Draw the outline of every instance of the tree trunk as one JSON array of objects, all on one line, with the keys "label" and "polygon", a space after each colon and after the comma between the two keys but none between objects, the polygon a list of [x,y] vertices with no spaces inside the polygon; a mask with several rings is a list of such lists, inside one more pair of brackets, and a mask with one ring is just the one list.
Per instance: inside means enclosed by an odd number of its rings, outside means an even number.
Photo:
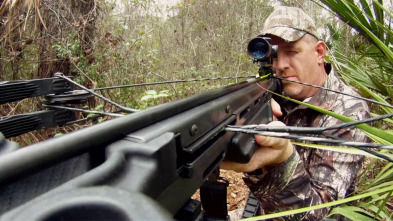
[{"label": "tree trunk", "polygon": [[[61,72],[67,75],[73,75],[72,71],[77,63],[77,57],[74,59],[77,55],[67,52],[69,44],[73,44],[77,39],[80,43],[81,54],[78,56],[89,56],[92,52],[92,42],[95,26],[95,20],[98,1],[94,0],[89,1],[71,0],[54,1],[52,0],[41,0],[40,5],[40,12],[44,21],[40,25],[41,36],[38,41],[39,55],[39,66],[37,75],[41,78],[50,77],[57,72]],[[66,52],[60,56],[53,47],[56,44],[61,46]]]}]

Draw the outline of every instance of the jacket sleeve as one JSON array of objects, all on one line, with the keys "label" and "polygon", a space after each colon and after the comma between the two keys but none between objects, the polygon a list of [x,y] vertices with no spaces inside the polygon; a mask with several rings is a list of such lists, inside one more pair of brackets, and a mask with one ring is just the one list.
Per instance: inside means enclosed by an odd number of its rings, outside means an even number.
[{"label": "jacket sleeve", "polygon": [[[303,162],[299,158],[299,154],[296,152],[285,162],[273,168],[265,174],[259,176],[255,175],[246,175],[244,180],[247,185],[260,202],[261,214],[268,214],[305,207],[321,203],[322,200],[317,191],[313,188],[309,174],[305,170]],[[326,208],[320,211],[314,211],[313,214],[301,214],[289,217],[284,217],[284,220],[295,220],[293,219],[305,220],[306,216],[311,220],[317,220],[317,217],[323,217],[328,212]]]},{"label": "jacket sleeve", "polygon": [[[261,214],[268,214],[320,204],[342,198],[350,191],[353,184],[362,165],[363,157],[359,155],[348,154],[332,151],[328,151],[297,146],[292,156],[285,162],[270,169],[267,173],[260,175],[255,175],[245,174],[244,180],[255,196],[259,199],[261,208]],[[331,209],[326,208],[288,217],[283,217],[284,220],[319,220],[326,216]],[[350,131],[345,129],[338,131],[334,131],[333,134],[339,137],[349,140],[354,140],[367,143],[368,139],[364,133],[356,129]],[[330,124],[335,124],[339,121],[331,117],[326,117],[324,120]]]}]

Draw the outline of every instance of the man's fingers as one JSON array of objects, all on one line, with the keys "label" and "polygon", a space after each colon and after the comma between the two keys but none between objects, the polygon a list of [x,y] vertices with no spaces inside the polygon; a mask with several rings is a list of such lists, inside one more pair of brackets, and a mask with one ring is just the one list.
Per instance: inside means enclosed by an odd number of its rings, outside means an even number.
[{"label": "man's fingers", "polygon": [[[287,146],[290,141],[287,139],[280,138],[274,137],[263,136],[259,135],[255,135],[255,139],[258,144],[262,146],[271,147],[277,149]],[[270,126],[285,126],[285,124],[280,121],[273,121],[268,124]]]},{"label": "man's fingers", "polygon": [[[247,164],[241,164],[232,162],[228,162],[224,161],[220,165],[222,169],[233,170],[239,172],[250,172],[255,170],[261,168],[266,171],[269,168],[265,167],[271,165],[276,165],[285,161],[293,154],[294,149],[292,143],[287,139],[257,135],[255,135],[255,140],[261,147],[257,148],[251,159]],[[285,126],[285,124],[279,121],[272,121],[266,126],[273,126],[277,127],[281,126]]]},{"label": "man's fingers", "polygon": [[265,136],[256,135],[255,138],[256,142],[260,145],[262,146],[269,147],[276,149],[280,149],[287,146],[287,144],[288,146],[290,141],[287,139],[275,137],[271,137]]},{"label": "man's fingers", "polygon": [[281,109],[280,105],[273,99],[271,99],[271,103],[273,115],[276,117],[281,117],[283,115]]},{"label": "man's fingers", "polygon": [[238,172],[246,172],[253,171],[247,167],[249,167],[250,166],[246,164],[242,164],[228,161],[224,161],[220,163],[220,169],[228,170],[232,170]]}]

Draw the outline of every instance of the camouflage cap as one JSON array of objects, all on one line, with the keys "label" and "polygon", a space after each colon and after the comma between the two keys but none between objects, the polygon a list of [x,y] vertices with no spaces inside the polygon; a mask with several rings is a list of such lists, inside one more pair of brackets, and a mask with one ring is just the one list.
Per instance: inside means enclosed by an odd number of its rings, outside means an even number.
[{"label": "camouflage cap", "polygon": [[315,25],[313,21],[302,9],[294,7],[278,6],[266,20],[264,27],[260,35],[263,36],[268,35],[272,35],[277,36],[289,42],[295,41],[301,38],[307,33],[312,35],[318,39],[317,31]]}]

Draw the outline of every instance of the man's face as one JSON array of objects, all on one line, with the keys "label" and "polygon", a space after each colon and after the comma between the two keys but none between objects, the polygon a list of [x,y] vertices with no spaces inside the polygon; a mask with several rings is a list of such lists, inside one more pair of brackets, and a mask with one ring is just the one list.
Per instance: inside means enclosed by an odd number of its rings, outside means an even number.
[{"label": "man's face", "polygon": [[[321,76],[320,69],[318,65],[318,54],[315,47],[317,41],[313,41],[304,37],[295,42],[287,42],[284,40],[275,36],[271,36],[274,45],[278,45],[278,58],[273,61],[273,68],[277,76],[290,80],[299,81],[316,85],[323,85],[324,80]],[[318,89],[308,86],[302,85],[297,83],[285,81],[283,79],[283,91],[290,97],[299,100],[303,100],[314,95]]]}]

